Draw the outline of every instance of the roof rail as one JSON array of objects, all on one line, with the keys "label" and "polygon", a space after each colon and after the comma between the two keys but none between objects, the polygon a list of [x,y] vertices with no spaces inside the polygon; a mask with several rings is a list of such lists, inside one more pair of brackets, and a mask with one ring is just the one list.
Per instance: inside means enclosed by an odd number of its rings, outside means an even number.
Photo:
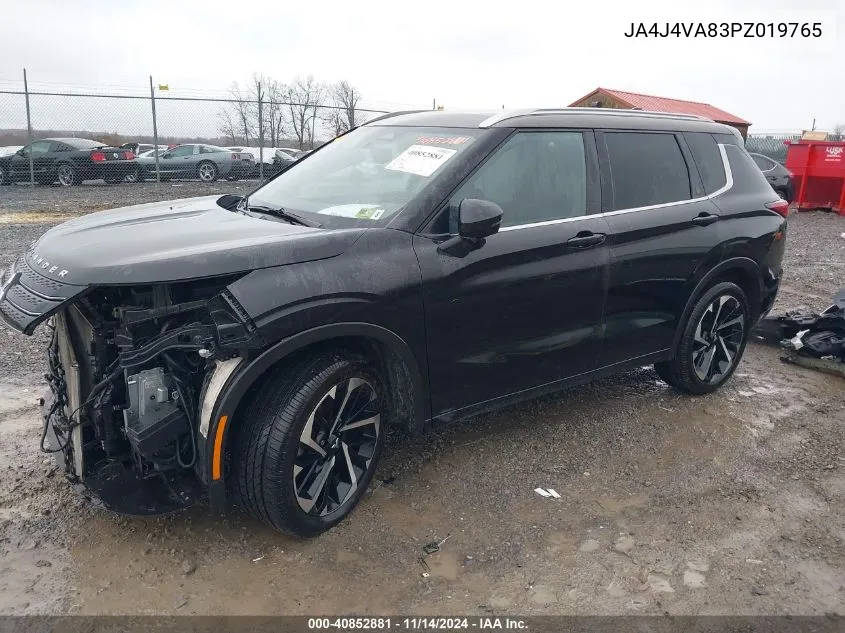
[{"label": "roof rail", "polygon": [[588,114],[611,115],[651,118],[658,118],[680,120],[712,120],[705,117],[697,115],[638,110],[607,108],[581,107],[570,107],[566,108],[524,109],[505,111],[495,114],[479,123],[479,128],[487,128],[506,120],[521,116],[533,116],[549,114]]},{"label": "roof rail", "polygon": [[398,111],[386,113],[369,120],[363,123],[362,126],[368,125],[378,121],[384,120],[390,118],[401,115],[411,114],[431,111],[429,110],[406,110],[402,111]]}]

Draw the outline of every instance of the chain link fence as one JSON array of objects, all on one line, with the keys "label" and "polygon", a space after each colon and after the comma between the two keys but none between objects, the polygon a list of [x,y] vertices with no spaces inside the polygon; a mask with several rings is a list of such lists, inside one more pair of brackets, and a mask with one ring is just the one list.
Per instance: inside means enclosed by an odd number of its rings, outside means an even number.
[{"label": "chain link fence", "polygon": [[[259,89],[257,99],[245,99],[172,95],[164,86],[156,87],[150,82],[149,93],[144,95],[141,89],[132,94],[109,94],[36,90],[28,89],[24,80],[19,87],[3,85],[0,90],[0,156],[12,156],[16,162],[29,161],[12,174],[4,174],[7,180],[14,174],[16,182],[47,184],[48,176],[38,177],[32,165],[34,150],[21,150],[32,142],[44,139],[89,139],[106,146],[133,151],[140,169],[140,176],[148,180],[203,179],[199,171],[170,172],[168,151],[180,145],[197,145],[194,155],[220,147],[234,159],[233,153],[251,156],[252,165],[248,172],[237,174],[239,178],[264,180],[278,172],[304,152],[311,150],[350,128],[389,111],[385,110],[311,102],[300,103],[264,97]],[[213,177],[225,175],[226,166],[220,164]]]}]

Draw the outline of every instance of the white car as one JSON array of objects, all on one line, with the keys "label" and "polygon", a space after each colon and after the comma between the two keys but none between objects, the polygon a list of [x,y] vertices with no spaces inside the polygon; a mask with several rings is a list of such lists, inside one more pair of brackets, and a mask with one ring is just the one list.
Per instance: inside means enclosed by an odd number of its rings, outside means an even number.
[{"label": "white car", "polygon": [[5,156],[14,154],[24,146],[6,146],[4,147],[0,147],[0,156]]}]

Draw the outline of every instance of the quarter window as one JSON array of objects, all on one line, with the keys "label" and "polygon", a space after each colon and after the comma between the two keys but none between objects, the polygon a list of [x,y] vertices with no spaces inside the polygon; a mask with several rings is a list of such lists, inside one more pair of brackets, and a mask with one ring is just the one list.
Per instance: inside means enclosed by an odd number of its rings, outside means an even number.
[{"label": "quarter window", "polygon": [[625,133],[612,132],[604,134],[609,157],[615,209],[630,209],[687,200],[691,197],[689,172],[683,155],[674,134],[660,133]]},{"label": "quarter window", "polygon": [[752,158],[757,165],[762,171],[766,171],[773,168],[774,165],[767,159],[765,157],[757,155],[751,155]]},{"label": "quarter window", "polygon": [[521,225],[586,215],[586,162],[583,137],[581,132],[520,132],[510,139],[462,185],[449,204],[449,227],[441,227],[453,233],[457,232],[458,207],[464,198],[477,198],[497,203],[504,211],[502,227]]},{"label": "quarter window", "polygon": [[685,133],[685,138],[689,147],[702,179],[706,194],[711,194],[723,187],[726,183],[726,176],[722,156],[717,144],[712,135],[707,133]]}]

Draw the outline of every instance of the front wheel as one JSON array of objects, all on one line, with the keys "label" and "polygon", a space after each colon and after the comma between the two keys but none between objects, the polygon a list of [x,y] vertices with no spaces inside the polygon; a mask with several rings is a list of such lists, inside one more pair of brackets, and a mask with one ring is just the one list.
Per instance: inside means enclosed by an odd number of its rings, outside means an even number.
[{"label": "front wheel", "polygon": [[234,451],[234,476],[237,498],[252,514],[280,532],[301,536],[315,536],[331,528],[350,513],[366,490],[376,468],[384,443],[382,413],[384,394],[381,378],[363,358],[347,352],[329,352],[302,359],[293,365],[278,369],[265,380],[241,418],[242,428],[238,430]]},{"label": "front wheel", "polygon": [[705,394],[716,390],[733,374],[743,354],[747,342],[750,319],[747,297],[740,287],[730,282],[720,282],[709,289],[696,303],[685,325],[674,357],[671,361],[654,364],[658,375],[669,384],[682,391],[693,394]]},{"label": "front wheel", "polygon": [[218,168],[213,162],[207,161],[202,163],[198,166],[197,173],[200,180],[204,182],[214,182],[218,176]]}]

